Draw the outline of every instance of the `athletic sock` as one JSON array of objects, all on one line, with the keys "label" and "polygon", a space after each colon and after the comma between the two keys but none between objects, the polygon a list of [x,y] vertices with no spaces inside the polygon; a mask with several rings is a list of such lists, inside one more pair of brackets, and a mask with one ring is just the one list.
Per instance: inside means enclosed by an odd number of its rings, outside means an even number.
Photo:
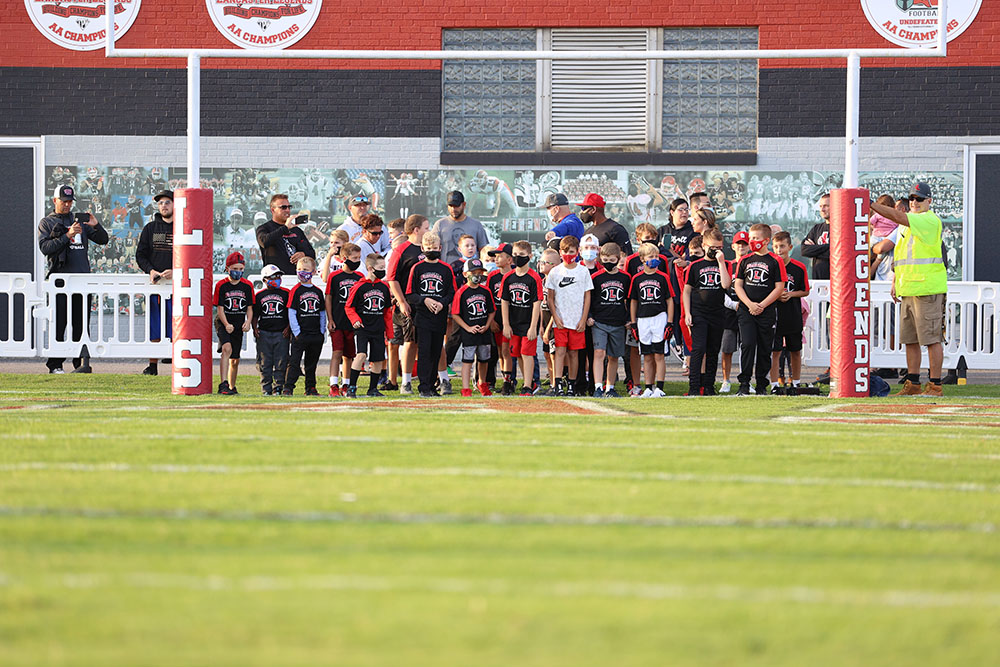
[{"label": "athletic sock", "polygon": [[358,383],[358,380],[361,374],[361,370],[356,370],[352,368],[350,375],[350,386],[356,388]]},{"label": "athletic sock", "polygon": [[660,389],[658,390],[663,391],[664,383],[664,381],[657,381],[656,384],[657,389]]},{"label": "athletic sock", "polygon": [[371,373],[369,376],[369,384],[368,393],[370,394],[376,392],[378,386],[379,374],[375,373]]},{"label": "athletic sock", "polygon": [[797,380],[792,380],[792,385],[796,387],[798,387],[800,383],[800,380],[796,379]]},{"label": "athletic sock", "polygon": [[339,386],[339,376],[330,376],[329,381],[330,387]]},{"label": "athletic sock", "polygon": [[779,382],[770,382],[770,386],[772,389],[779,386]]},{"label": "athletic sock", "polygon": [[413,374],[404,372],[403,374],[402,372],[402,383],[404,384],[411,383],[412,379],[412,375]]},{"label": "athletic sock", "polygon": [[613,389],[614,389],[614,384],[609,383],[605,385],[605,391],[609,391]]},{"label": "athletic sock", "polygon": [[905,377],[905,380],[909,381],[914,384],[920,384],[920,377],[919,373],[915,374],[907,373]]},{"label": "athletic sock", "polygon": [[935,378],[929,377],[929,381],[931,384],[940,385],[941,383],[941,378]]},{"label": "athletic sock", "polygon": [[652,389],[652,385],[648,383],[644,385],[644,387],[646,390],[650,390]]}]

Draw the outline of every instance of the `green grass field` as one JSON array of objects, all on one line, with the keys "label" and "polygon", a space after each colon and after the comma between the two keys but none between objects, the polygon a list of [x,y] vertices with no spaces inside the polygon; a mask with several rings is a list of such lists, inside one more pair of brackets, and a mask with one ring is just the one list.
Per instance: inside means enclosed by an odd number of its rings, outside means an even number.
[{"label": "green grass field", "polygon": [[306,664],[383,665],[987,665],[1000,661],[1000,387],[946,387],[946,400],[737,397],[601,400],[524,398],[401,400],[170,396],[168,377],[0,375],[0,664],[245,665]]}]

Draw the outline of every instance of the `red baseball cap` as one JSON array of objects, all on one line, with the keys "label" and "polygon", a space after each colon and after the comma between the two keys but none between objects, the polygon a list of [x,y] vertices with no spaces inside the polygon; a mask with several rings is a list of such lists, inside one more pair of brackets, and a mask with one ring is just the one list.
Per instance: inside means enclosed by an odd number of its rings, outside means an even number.
[{"label": "red baseball cap", "polygon": [[583,202],[577,205],[583,208],[595,207],[600,208],[604,208],[606,204],[605,199],[596,193],[588,193]]},{"label": "red baseball cap", "polygon": [[228,267],[238,263],[245,263],[245,260],[243,254],[237,251],[234,251],[227,256],[226,263],[226,267]]},{"label": "red baseball cap", "polygon": [[733,240],[734,243],[740,242],[749,244],[749,234],[745,231],[740,231],[734,235]]}]

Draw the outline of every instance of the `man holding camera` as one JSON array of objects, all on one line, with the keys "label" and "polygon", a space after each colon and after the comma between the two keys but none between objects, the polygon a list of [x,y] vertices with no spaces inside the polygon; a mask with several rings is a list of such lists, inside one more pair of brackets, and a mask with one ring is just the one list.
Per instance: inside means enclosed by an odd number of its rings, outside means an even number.
[{"label": "man holding camera", "polygon": [[[54,273],[91,273],[88,251],[89,241],[105,246],[109,241],[109,235],[93,214],[80,212],[73,214],[72,209],[75,196],[73,187],[69,185],[58,185],[53,194],[54,212],[41,220],[38,227],[38,241],[40,250],[47,260],[46,277]],[[93,296],[88,294],[85,302],[82,294],[73,294],[69,300],[65,294],[58,294],[55,303],[56,316],[55,327],[56,341],[64,340],[67,318],[67,301],[71,302],[72,341],[79,341],[82,337],[84,326],[88,326]],[[62,374],[64,358],[49,358],[46,363],[50,374]],[[79,356],[73,359],[74,372],[89,373],[91,368]]]},{"label": "man holding camera", "polygon": [[265,266],[271,264],[276,265],[283,275],[296,275],[296,264],[304,255],[315,259],[315,251],[299,225],[305,223],[307,216],[292,217],[288,194],[274,194],[269,201],[273,219],[256,228],[256,237],[261,250],[261,258]]}]

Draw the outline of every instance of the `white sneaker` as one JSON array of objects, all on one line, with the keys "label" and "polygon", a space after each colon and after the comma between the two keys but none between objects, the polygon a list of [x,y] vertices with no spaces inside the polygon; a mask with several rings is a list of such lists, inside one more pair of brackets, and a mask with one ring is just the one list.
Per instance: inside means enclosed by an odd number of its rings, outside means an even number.
[{"label": "white sneaker", "polygon": [[661,390],[657,387],[653,389],[651,395],[652,398],[661,398],[666,396],[666,394]]},{"label": "white sneaker", "polygon": [[720,386],[719,393],[730,393],[731,389],[731,383],[727,381],[723,381]]},{"label": "white sneaker", "polygon": [[651,389],[645,389],[639,397],[642,398],[649,398],[653,397],[653,390]]}]

